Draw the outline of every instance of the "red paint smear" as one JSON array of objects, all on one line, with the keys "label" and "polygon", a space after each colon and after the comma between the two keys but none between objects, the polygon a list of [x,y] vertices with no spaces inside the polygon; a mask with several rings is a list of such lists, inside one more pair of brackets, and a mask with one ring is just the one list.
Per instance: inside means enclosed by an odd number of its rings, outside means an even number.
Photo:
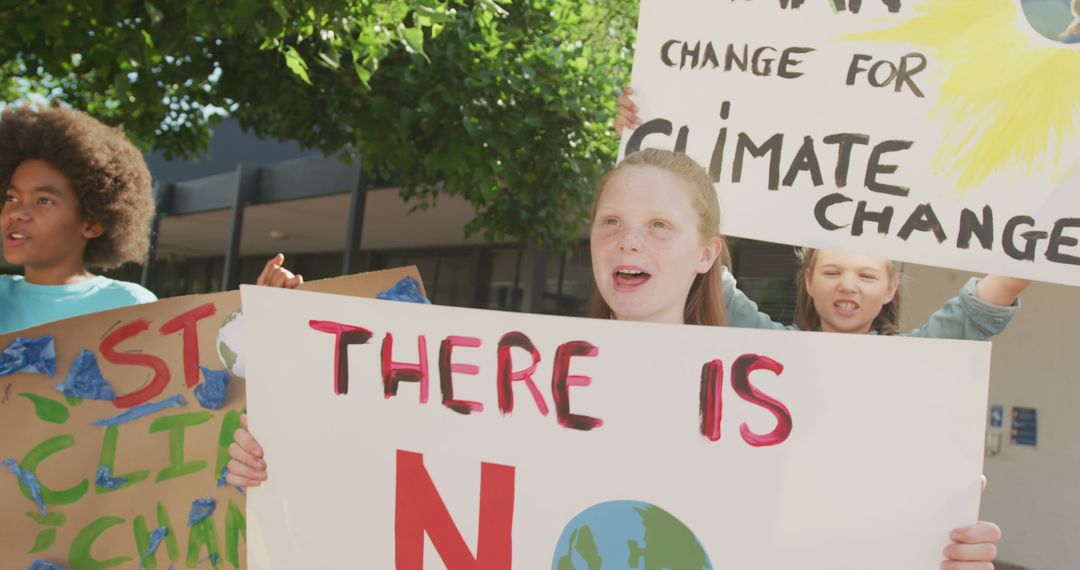
[{"label": "red paint smear", "polygon": [[700,402],[700,416],[701,420],[700,431],[709,441],[718,441],[721,437],[722,404],[723,362],[715,359],[703,365],[701,375]]},{"label": "red paint smear", "polygon": [[105,360],[113,364],[143,366],[154,370],[154,375],[150,383],[142,389],[127,395],[117,397],[112,403],[118,408],[128,408],[145,403],[161,394],[167,386],[171,378],[170,370],[164,360],[151,354],[117,352],[115,347],[122,342],[136,336],[149,329],[150,322],[144,319],[139,319],[118,328],[103,339],[99,346],[99,352]]},{"label": "red paint smear", "polygon": [[428,361],[425,335],[420,335],[417,340],[418,360],[417,364],[392,361],[393,345],[393,335],[388,332],[384,337],[381,349],[381,371],[384,387],[384,398],[388,399],[397,394],[399,382],[420,382],[420,403],[427,403],[429,398],[428,375]]},{"label": "red paint smear", "polygon": [[[497,378],[498,400],[500,412],[504,415],[512,413],[514,405],[514,396],[512,388],[512,381],[523,381],[530,392],[541,414],[546,416],[549,411],[546,402],[535,384],[532,378],[541,360],[541,355],[529,338],[521,332],[513,331],[503,335],[499,342],[497,352]],[[523,370],[513,371],[511,350],[514,346],[528,351],[533,359],[531,365]]]},{"label": "red paint smear", "polygon": [[441,560],[448,570],[511,570],[512,556],[512,530],[515,495],[515,467],[481,462],[481,480],[477,552],[475,558],[471,553],[423,463],[423,454],[397,450],[395,509],[395,569],[400,570],[424,570],[424,534],[428,535]]},{"label": "red paint smear", "polygon": [[454,399],[453,373],[475,375],[479,373],[479,367],[469,364],[458,364],[452,363],[453,348],[457,346],[475,348],[481,347],[481,340],[475,337],[451,336],[445,338],[440,344],[439,362],[440,384],[443,405],[458,413],[467,414],[483,411],[483,404],[475,401]]},{"label": "red paint smear", "polygon": [[356,344],[366,344],[370,339],[372,335],[371,331],[362,327],[330,321],[309,320],[309,327],[315,330],[335,335],[334,352],[334,395],[347,394],[349,381],[348,368],[348,357],[347,350],[348,346]]},{"label": "red paint smear", "polygon": [[751,385],[749,381],[749,373],[761,369],[768,370],[779,376],[784,368],[782,364],[768,357],[754,354],[746,354],[739,357],[733,366],[732,385],[738,395],[747,401],[764,408],[773,414],[778,422],[773,432],[763,435],[753,434],[745,422],[740,425],[740,432],[744,440],[749,444],[756,447],[777,445],[786,440],[790,434],[793,426],[792,417],[788,409],[784,404],[760,391]]},{"label": "red paint smear", "polygon": [[200,363],[197,324],[199,320],[216,314],[216,308],[212,302],[192,309],[175,317],[164,324],[158,329],[163,336],[182,330],[183,354],[183,366],[186,386],[192,387],[198,384],[200,379],[199,363]]},{"label": "red paint smear", "polygon": [[573,386],[584,387],[591,385],[591,380],[588,376],[569,375],[570,359],[574,357],[594,357],[598,355],[598,347],[586,341],[571,341],[560,345],[557,349],[553,366],[552,390],[558,423],[563,427],[586,431],[603,426],[603,419],[570,413],[569,387]]}]

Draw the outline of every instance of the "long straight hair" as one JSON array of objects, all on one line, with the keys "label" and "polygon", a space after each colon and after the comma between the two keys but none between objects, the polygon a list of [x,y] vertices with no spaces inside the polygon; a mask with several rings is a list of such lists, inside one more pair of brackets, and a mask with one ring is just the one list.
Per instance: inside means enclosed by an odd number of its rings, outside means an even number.
[{"label": "long straight hair", "polygon": [[[806,280],[813,272],[817,259],[818,250],[809,248],[801,248],[796,250],[796,254],[800,261],[799,268],[795,278],[797,294],[794,323],[800,330],[809,331],[819,331],[821,327],[821,320],[813,299],[806,287]],[[899,262],[889,260],[886,265],[890,280],[896,280],[898,284],[897,289],[891,301],[884,305],[871,324],[871,329],[881,335],[896,335],[899,331],[900,309],[902,288]]]},{"label": "long straight hair", "polygon": [[[686,155],[665,150],[648,148],[630,154],[602,177],[598,185],[591,217],[595,220],[597,206],[607,184],[617,173],[631,167],[655,167],[671,173],[689,182],[693,190],[691,198],[698,216],[698,228],[702,240],[719,239],[721,244],[721,253],[708,272],[696,275],[689,291],[684,309],[684,324],[724,326],[726,322],[722,284],[722,273],[729,264],[727,247],[719,230],[720,214],[719,201],[712,181],[707,171]],[[597,289],[594,295],[590,316],[597,318],[612,318],[612,311]]]}]

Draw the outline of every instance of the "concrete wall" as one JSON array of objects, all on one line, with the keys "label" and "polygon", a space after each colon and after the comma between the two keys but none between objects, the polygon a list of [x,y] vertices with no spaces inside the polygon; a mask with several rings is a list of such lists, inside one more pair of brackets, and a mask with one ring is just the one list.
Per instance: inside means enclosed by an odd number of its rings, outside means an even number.
[{"label": "concrete wall", "polygon": [[[1004,532],[998,559],[1033,570],[1075,570],[1080,568],[1080,332],[1080,289],[1034,282],[1022,296],[1022,308],[1005,333],[993,342],[990,403],[1005,405],[1004,434],[1000,454],[986,458],[984,471],[990,481],[982,502],[981,518],[999,523]],[[910,265],[905,268],[906,293],[903,321],[906,327],[918,326],[970,277],[969,273]],[[1009,416],[1013,406],[1036,407],[1038,418],[1038,445],[1034,447],[1009,444]]]},{"label": "concrete wall", "polygon": [[205,155],[193,161],[179,159],[166,160],[162,154],[155,151],[144,156],[154,180],[172,182],[190,180],[234,171],[238,163],[253,165],[262,165],[275,163],[307,156],[314,156],[322,153],[302,148],[294,141],[283,142],[274,140],[261,139],[242,130],[235,119],[225,117],[219,126],[214,127],[208,151]]}]

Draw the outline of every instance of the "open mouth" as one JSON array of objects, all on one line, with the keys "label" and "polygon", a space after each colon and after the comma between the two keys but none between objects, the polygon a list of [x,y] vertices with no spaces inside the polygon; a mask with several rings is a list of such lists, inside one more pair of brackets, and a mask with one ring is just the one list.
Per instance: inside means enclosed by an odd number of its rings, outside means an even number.
[{"label": "open mouth", "polygon": [[21,232],[14,231],[12,232],[8,232],[4,234],[4,242],[13,244],[20,243],[28,239],[27,235]]},{"label": "open mouth", "polygon": [[857,313],[859,309],[859,304],[850,300],[835,301],[833,305],[840,315],[851,316]]},{"label": "open mouth", "polygon": [[650,274],[639,269],[619,268],[614,273],[614,282],[617,289],[633,289],[643,284],[651,278]]}]

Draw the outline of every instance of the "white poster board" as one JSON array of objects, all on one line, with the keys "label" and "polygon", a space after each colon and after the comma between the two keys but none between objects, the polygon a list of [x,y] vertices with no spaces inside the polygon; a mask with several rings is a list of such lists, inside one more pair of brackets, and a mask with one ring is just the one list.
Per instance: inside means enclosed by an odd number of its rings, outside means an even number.
[{"label": "white poster board", "polygon": [[[711,568],[904,570],[938,567],[950,529],[976,522],[990,351],[988,343],[663,325],[530,315],[368,300],[247,286],[242,290],[248,352],[263,356],[248,363],[249,426],[265,448],[270,479],[248,494],[248,540],[250,567],[262,570],[310,568],[588,569],[602,559],[608,568],[690,568],[706,556]],[[524,346],[533,345],[540,360],[531,374],[535,395],[521,375],[534,361]],[[383,361],[405,375],[388,386]],[[408,376],[426,367],[427,386]],[[500,369],[507,384],[500,402]]]},{"label": "white poster board", "polygon": [[683,150],[712,172],[724,212],[721,229],[729,235],[797,245],[855,251],[906,261],[1076,285],[1080,277],[1080,35],[1060,36],[1075,19],[1067,0],[1024,1],[1013,0],[642,0],[632,82],[643,126],[623,136],[624,148],[654,147]]}]

